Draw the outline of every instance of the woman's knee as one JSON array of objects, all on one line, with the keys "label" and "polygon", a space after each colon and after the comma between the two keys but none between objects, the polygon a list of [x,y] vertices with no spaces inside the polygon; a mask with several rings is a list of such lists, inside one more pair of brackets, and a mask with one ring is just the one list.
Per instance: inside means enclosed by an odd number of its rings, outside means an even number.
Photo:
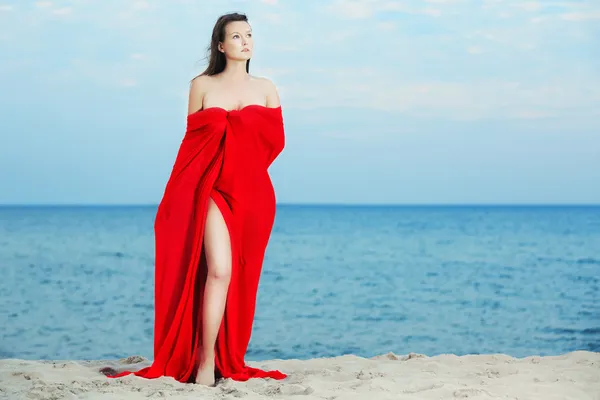
[{"label": "woman's knee", "polygon": [[231,265],[224,262],[214,262],[208,264],[208,278],[215,280],[226,282],[230,281],[231,275]]}]

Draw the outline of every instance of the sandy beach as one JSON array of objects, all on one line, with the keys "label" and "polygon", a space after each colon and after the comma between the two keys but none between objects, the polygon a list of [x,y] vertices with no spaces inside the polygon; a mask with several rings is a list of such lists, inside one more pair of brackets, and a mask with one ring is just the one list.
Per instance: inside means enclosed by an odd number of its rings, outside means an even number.
[{"label": "sandy beach", "polygon": [[151,380],[130,376],[117,379],[106,378],[99,370],[108,366],[119,370],[140,368],[150,364],[149,360],[136,356],[114,361],[37,361],[13,359],[0,359],[0,399],[144,399],[153,398],[204,399],[239,399],[291,398],[322,399],[465,399],[533,399],[538,400],[565,399],[600,400],[600,353],[576,351],[557,356],[515,358],[500,354],[455,356],[451,354],[429,357],[419,354],[397,355],[390,353],[370,358],[363,358],[352,355],[304,360],[273,360],[247,363],[253,366],[280,370],[289,374],[285,380],[255,379],[245,382],[236,382],[228,379],[219,381],[216,387],[205,387],[193,384],[183,384],[167,377]]}]

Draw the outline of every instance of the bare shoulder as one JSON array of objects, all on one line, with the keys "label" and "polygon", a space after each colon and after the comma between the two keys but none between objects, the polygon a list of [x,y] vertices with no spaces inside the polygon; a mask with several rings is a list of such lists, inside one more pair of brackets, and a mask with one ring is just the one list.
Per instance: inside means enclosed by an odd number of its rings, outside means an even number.
[{"label": "bare shoulder", "polygon": [[254,77],[259,83],[265,95],[266,99],[267,107],[276,107],[280,106],[280,99],[276,85],[269,79],[265,77]]},{"label": "bare shoulder", "polygon": [[190,85],[188,107],[188,114],[193,113],[203,108],[203,103],[205,95],[209,88],[212,83],[212,77],[204,75],[200,75],[191,80]]},{"label": "bare shoulder", "polygon": [[265,91],[265,93],[273,92],[273,91],[277,92],[277,88],[274,82],[268,78],[264,77],[254,77],[256,80]]}]

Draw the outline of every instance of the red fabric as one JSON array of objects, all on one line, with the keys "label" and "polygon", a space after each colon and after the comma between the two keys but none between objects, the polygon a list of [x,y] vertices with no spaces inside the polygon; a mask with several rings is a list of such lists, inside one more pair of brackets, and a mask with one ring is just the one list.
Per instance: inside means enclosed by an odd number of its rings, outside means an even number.
[{"label": "red fabric", "polygon": [[275,195],[267,169],[284,147],[284,131],[281,107],[273,108],[252,104],[239,110],[228,111],[216,106],[188,115],[187,128],[155,219],[155,301],[154,360],[151,366],[135,371],[124,371],[108,377],[115,378],[131,374],[146,378],[170,376],[181,382],[194,382],[201,338],[202,304],[204,284],[206,280],[206,261],[203,254],[202,241],[209,197],[213,198],[223,215],[230,233],[232,252],[232,273],[223,320],[217,337],[215,365],[217,376],[243,381],[253,378],[265,378],[284,379],[287,375],[277,370],[267,371],[247,366],[244,360],[251,334],[255,310],[256,297],[264,255],[275,217]]}]

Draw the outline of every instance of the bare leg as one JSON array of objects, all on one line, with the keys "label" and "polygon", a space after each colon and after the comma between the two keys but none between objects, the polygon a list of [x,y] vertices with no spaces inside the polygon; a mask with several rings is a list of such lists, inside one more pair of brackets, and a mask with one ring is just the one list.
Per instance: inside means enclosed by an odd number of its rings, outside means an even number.
[{"label": "bare leg", "polygon": [[231,274],[232,263],[231,244],[228,230],[220,210],[210,197],[209,202],[204,237],[204,249],[208,268],[203,302],[202,319],[202,331],[201,346],[199,353],[199,366],[196,378],[196,383],[206,385],[213,385],[215,381],[214,373],[215,361],[215,344],[217,336],[223,317]]}]

